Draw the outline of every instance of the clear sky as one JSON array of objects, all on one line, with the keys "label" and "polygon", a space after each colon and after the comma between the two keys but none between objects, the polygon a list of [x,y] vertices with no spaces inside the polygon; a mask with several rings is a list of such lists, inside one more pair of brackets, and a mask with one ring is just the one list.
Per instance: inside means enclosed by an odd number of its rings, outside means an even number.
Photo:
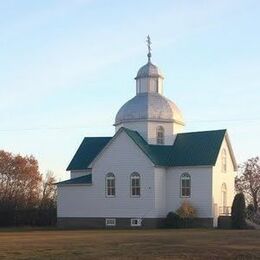
[{"label": "clear sky", "polygon": [[10,0],[0,2],[0,148],[14,153],[32,154],[38,159],[42,173],[48,170],[54,171],[58,179],[64,179],[70,175],[64,171],[84,136],[111,136],[114,132],[113,124],[116,113],[123,103],[135,95],[135,83],[134,78],[139,67],[146,63],[146,53],[145,36],[150,33],[152,41],[152,61],[161,68],[165,75],[164,94],[176,103],[183,112],[186,122],[186,131],[195,131],[227,128],[239,163],[253,156],[260,155],[260,0],[254,0],[151,0],[147,1],[91,0],[60,0],[30,1]]}]

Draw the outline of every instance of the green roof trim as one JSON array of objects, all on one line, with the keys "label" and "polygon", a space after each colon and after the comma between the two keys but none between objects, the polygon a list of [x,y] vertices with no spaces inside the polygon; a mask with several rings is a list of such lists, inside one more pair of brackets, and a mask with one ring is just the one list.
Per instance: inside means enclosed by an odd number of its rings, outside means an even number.
[{"label": "green roof trim", "polygon": [[[116,134],[116,135],[123,131],[129,136],[156,166],[172,167],[183,166],[213,166],[215,165],[220,148],[226,133],[226,130],[218,130],[198,132],[183,133],[177,134],[175,141],[173,145],[149,145],[140,134],[136,131],[125,128],[121,128]],[[113,137],[91,137],[89,138],[85,138],[76,153],[67,169],[68,170],[82,170],[87,169],[89,165],[96,157],[112,138]]]},{"label": "green roof trim", "polygon": [[72,160],[66,170],[68,171],[73,170],[84,170],[88,168],[88,166],[93,160],[100,152],[112,138],[113,137],[85,137],[82,142],[75,154]]},{"label": "green roof trim", "polygon": [[56,185],[77,185],[84,184],[82,185],[87,184],[92,184],[92,174],[87,174],[89,175],[85,175],[80,177],[74,178],[60,182],[56,183]]}]

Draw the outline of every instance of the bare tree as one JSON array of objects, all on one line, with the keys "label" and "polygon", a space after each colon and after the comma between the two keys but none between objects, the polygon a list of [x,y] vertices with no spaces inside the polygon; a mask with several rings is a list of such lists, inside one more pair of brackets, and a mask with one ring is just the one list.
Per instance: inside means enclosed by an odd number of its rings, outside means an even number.
[{"label": "bare tree", "polygon": [[257,210],[260,205],[260,162],[259,157],[256,157],[249,159],[239,167],[240,169],[240,173],[238,177],[237,175],[235,182],[236,186],[236,190],[244,193],[251,203],[253,203],[255,211]]},{"label": "bare tree", "polygon": [[54,172],[48,171],[46,174],[45,178],[43,178],[42,185],[42,193],[41,197],[40,208],[55,208],[56,206],[56,202],[57,192],[55,184],[56,180],[53,173]]}]

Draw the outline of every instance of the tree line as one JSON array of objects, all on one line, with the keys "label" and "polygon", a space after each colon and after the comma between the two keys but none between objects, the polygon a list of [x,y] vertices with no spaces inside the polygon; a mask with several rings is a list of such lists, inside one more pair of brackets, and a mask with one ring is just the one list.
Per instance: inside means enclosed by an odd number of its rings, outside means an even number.
[{"label": "tree line", "polygon": [[55,224],[56,218],[56,188],[54,184],[56,181],[52,172],[48,172],[44,177],[40,172],[38,162],[33,156],[24,156],[17,154],[17,155],[1,150],[0,153],[0,226],[17,225],[48,225]]},{"label": "tree line", "polygon": [[235,179],[235,183],[236,191],[244,194],[248,205],[250,205],[250,206],[254,212],[257,212],[260,206],[260,161],[259,157],[254,157],[249,159],[245,162],[243,164],[239,165],[239,170],[238,174]]}]

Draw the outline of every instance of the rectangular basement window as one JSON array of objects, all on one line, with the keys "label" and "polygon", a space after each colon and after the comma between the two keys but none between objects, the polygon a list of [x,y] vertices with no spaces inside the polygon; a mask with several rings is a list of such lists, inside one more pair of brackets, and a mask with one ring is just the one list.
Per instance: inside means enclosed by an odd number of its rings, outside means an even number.
[{"label": "rectangular basement window", "polygon": [[106,226],[116,226],[116,219],[112,218],[114,219],[110,218],[108,219],[106,219]]},{"label": "rectangular basement window", "polygon": [[136,227],[141,226],[142,222],[142,220],[137,218],[133,218],[135,219],[131,219],[131,225],[132,227]]}]

